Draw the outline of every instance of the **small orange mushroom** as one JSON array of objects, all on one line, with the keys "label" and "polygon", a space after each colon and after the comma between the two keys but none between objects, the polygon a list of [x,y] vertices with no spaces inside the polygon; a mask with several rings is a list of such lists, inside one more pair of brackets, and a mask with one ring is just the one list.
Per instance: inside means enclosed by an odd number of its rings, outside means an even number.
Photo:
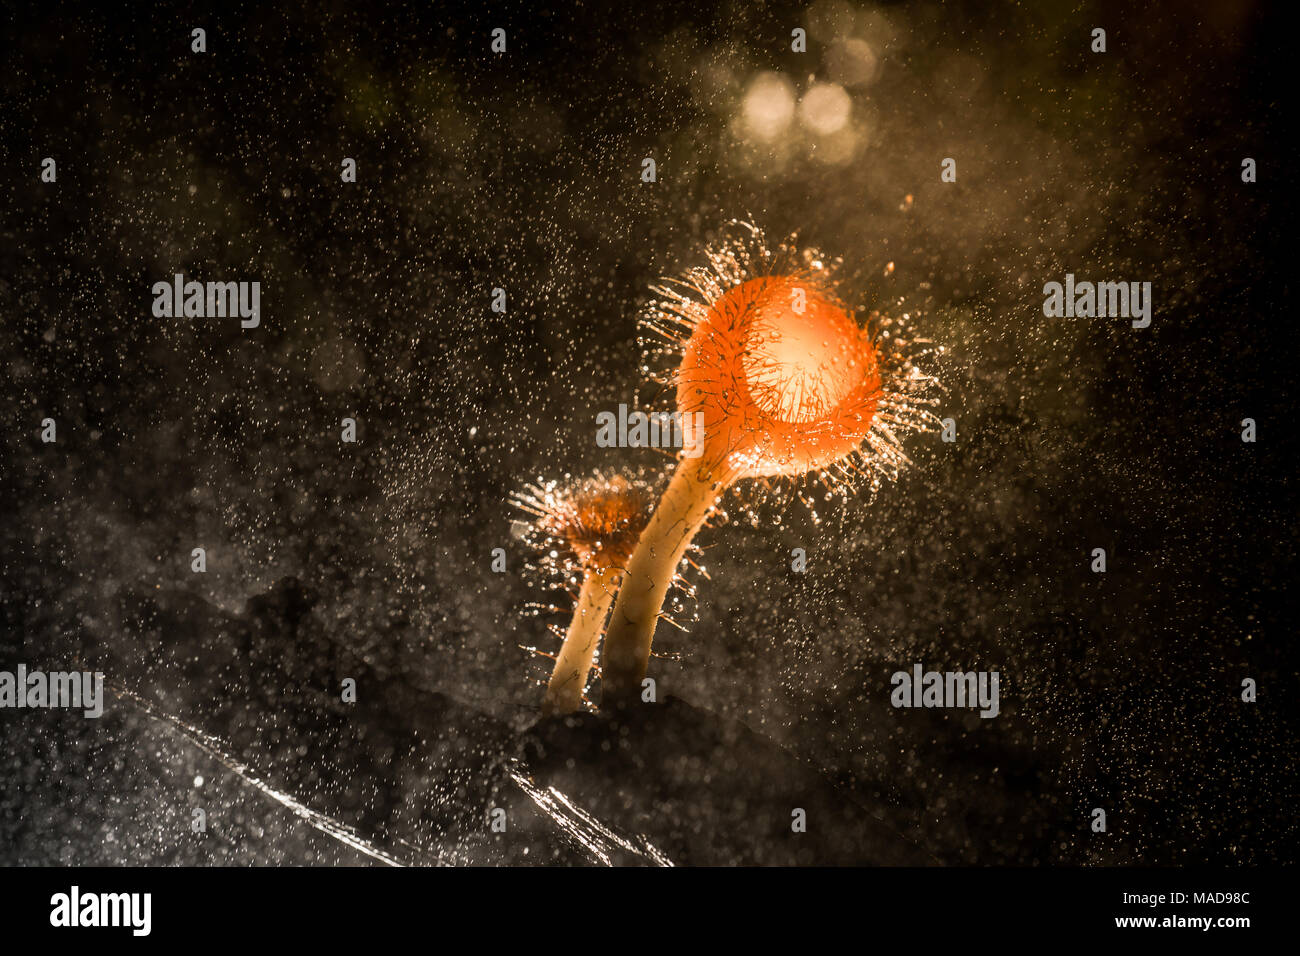
[{"label": "small orange mushroom", "polygon": [[543,714],[564,714],[580,709],[607,614],[624,575],[624,568],[649,517],[653,498],[648,486],[637,479],[597,472],[593,477],[571,484],[550,483],[529,485],[511,501],[533,517],[524,534],[546,568],[560,575],[567,586],[578,586],[573,615],[556,660],[543,702]]}]

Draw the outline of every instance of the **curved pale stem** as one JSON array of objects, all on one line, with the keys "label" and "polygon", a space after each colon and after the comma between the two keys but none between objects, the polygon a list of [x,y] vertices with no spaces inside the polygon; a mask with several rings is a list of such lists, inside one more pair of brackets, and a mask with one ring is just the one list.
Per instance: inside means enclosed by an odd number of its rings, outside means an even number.
[{"label": "curved pale stem", "polygon": [[579,593],[572,620],[556,662],[542,705],[543,715],[573,713],[581,708],[583,694],[604,623],[623,576],[622,569],[592,569],[586,574]]},{"label": "curved pale stem", "polygon": [[653,516],[641,535],[630,561],[607,627],[602,662],[602,703],[620,703],[637,699],[646,674],[654,632],[665,597],[687,548],[712,509],[723,489],[723,484],[714,480],[701,465],[700,460],[682,458]]}]

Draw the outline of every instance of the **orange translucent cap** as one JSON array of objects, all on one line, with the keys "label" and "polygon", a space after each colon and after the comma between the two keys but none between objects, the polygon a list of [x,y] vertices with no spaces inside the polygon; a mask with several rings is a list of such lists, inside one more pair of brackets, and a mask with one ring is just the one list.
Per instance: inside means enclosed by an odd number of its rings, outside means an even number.
[{"label": "orange translucent cap", "polygon": [[569,548],[579,566],[586,569],[606,569],[626,564],[648,519],[651,503],[647,490],[619,475],[607,478],[600,476],[588,479],[569,491],[548,495],[543,499],[539,526],[543,532]]},{"label": "orange translucent cap", "polygon": [[853,317],[814,281],[804,277],[762,276],[733,287],[708,307],[687,341],[677,379],[677,403],[690,444],[698,440],[694,433],[697,422],[703,425],[704,464],[723,470],[720,479],[801,474],[827,465],[853,452],[870,433],[882,387],[876,351],[867,332],[859,327]]}]

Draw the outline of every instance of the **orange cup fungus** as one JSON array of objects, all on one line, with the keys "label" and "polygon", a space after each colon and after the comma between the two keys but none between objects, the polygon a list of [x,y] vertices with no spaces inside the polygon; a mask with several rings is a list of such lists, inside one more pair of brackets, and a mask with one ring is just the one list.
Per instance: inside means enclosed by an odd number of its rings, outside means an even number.
[{"label": "orange cup fungus", "polygon": [[697,269],[659,292],[662,297],[651,303],[644,323],[681,350],[675,376],[677,410],[686,429],[703,428],[704,436],[688,434],[685,446],[705,449],[698,458],[680,457],[675,472],[628,561],[624,578],[610,616],[603,653],[602,700],[621,703],[640,695],[660,608],[687,548],[726,490],[744,478],[793,478],[811,473],[840,484],[865,476],[874,490],[882,476],[894,476],[907,461],[899,442],[900,432],[925,429],[935,421],[927,392],[935,380],[917,371],[889,320],[878,317],[875,333],[862,326],[837,296],[830,269],[813,252],[799,254],[787,243],[771,253],[755,228],[741,225],[749,234],[709,253],[710,269]]},{"label": "orange cup fungus", "polygon": [[512,499],[516,506],[534,517],[525,530],[525,537],[538,554],[543,570],[560,577],[563,586],[577,591],[573,616],[564,636],[543,701],[543,714],[574,712],[581,708],[605,620],[631,554],[650,514],[652,499],[649,487],[639,480],[617,475],[607,477],[600,472],[585,480],[563,485],[556,482],[531,485]]}]

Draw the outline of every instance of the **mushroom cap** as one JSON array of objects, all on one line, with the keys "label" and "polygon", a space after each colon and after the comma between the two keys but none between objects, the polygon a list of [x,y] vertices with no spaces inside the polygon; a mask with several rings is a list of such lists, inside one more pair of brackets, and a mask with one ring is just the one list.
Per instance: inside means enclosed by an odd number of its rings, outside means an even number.
[{"label": "mushroom cap", "polygon": [[823,467],[853,452],[869,436],[882,392],[878,356],[869,334],[823,285],[809,276],[768,275],[750,279],[725,291],[711,303],[686,342],[677,377],[677,403],[689,445],[698,440],[694,428],[703,425],[704,462],[727,481],[748,477],[795,476]]},{"label": "mushroom cap", "polygon": [[532,502],[536,529],[547,541],[567,554],[577,566],[585,570],[603,570],[621,567],[626,564],[649,517],[653,502],[648,489],[641,483],[616,474],[608,477],[598,474],[570,486],[534,491]]}]

